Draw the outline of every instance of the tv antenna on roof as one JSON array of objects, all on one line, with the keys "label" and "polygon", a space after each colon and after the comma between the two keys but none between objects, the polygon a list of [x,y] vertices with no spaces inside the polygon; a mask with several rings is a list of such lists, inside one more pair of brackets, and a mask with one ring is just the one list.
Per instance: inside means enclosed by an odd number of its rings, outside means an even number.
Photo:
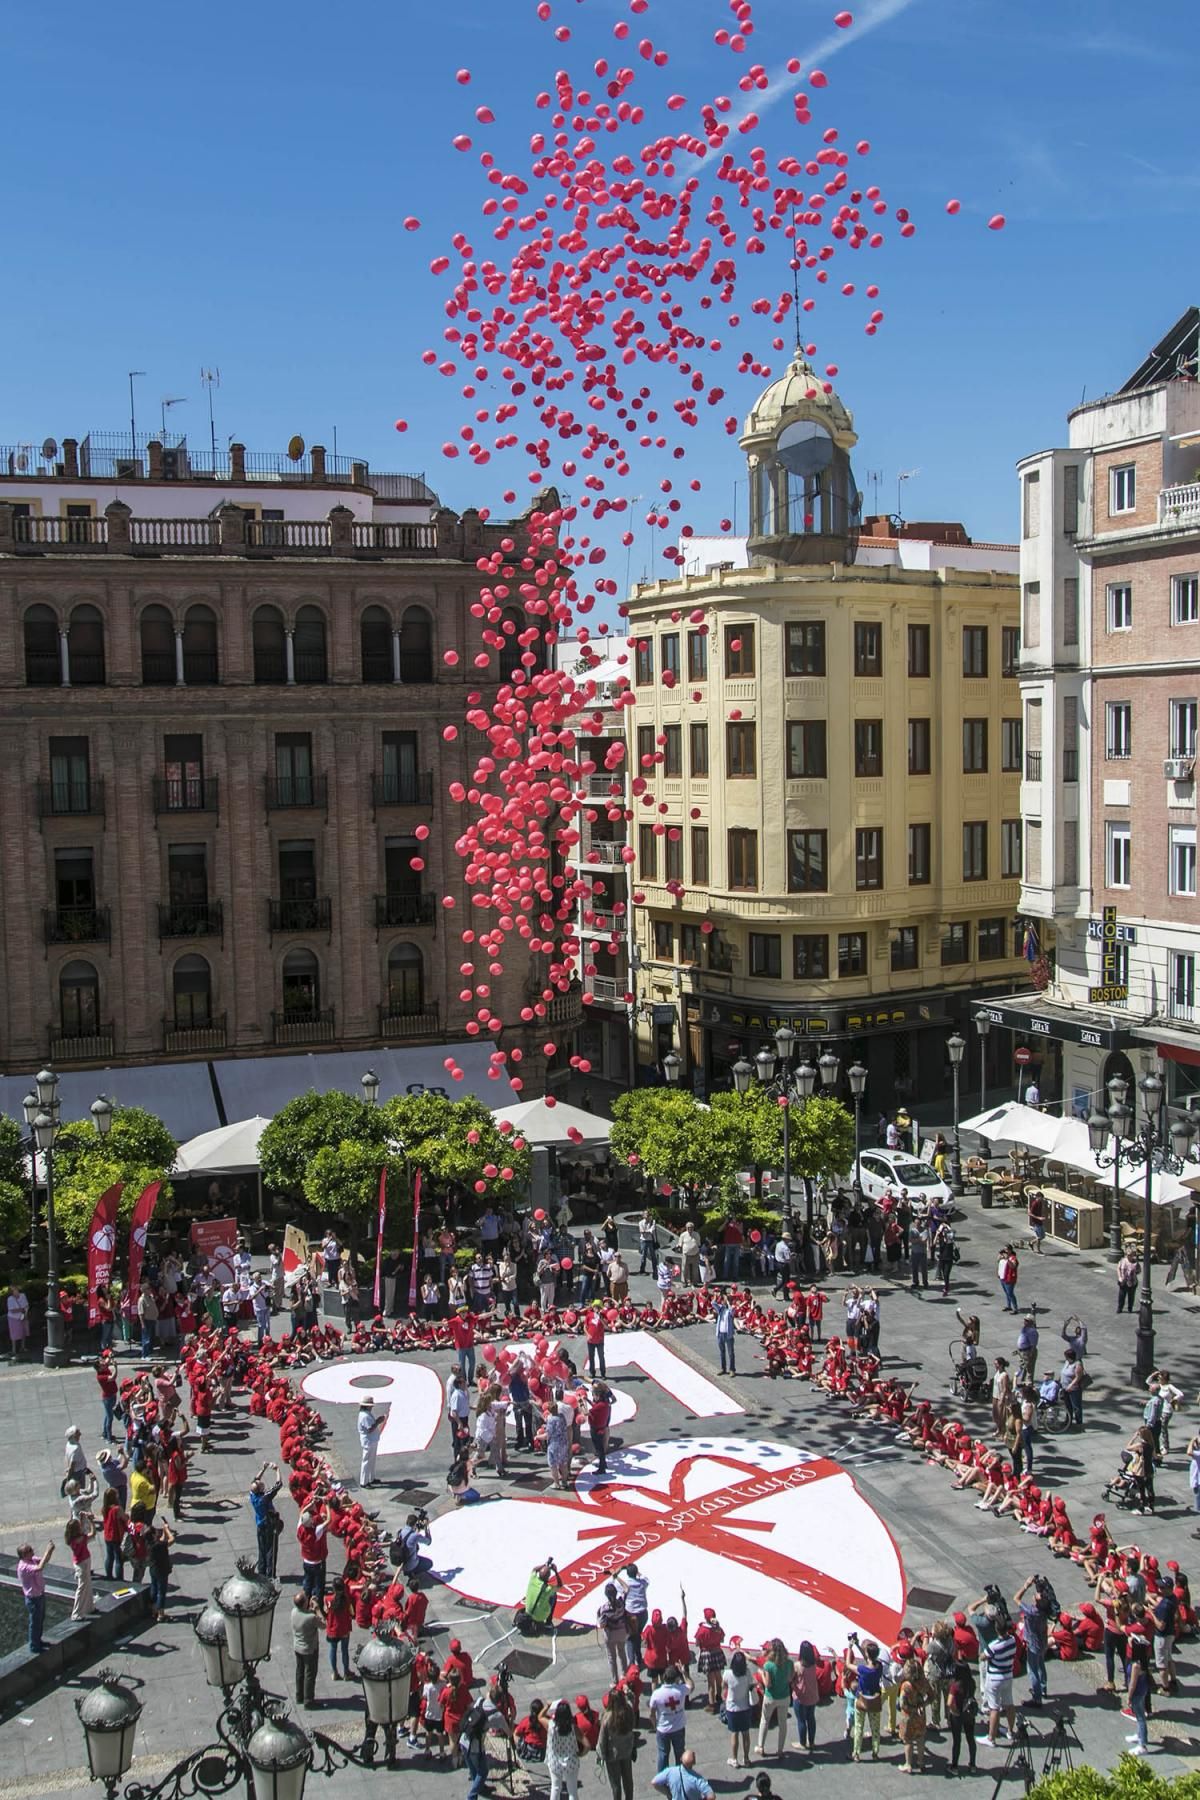
[{"label": "tv antenna on roof", "polygon": [[897,477],[897,518],[903,520],[903,511],[901,502],[902,498],[902,487],[905,482],[920,475],[920,469],[901,470]]},{"label": "tv antenna on roof", "polygon": [[217,457],[213,402],[213,389],[220,386],[220,372],[218,368],[201,368],[200,375],[201,382],[208,390],[208,406],[210,421],[210,437],[213,465],[213,477],[217,475]]},{"label": "tv antenna on roof", "polygon": [[160,397],[162,441],[165,447],[167,431],[167,414],[170,409],[179,404],[187,403],[187,397]]}]

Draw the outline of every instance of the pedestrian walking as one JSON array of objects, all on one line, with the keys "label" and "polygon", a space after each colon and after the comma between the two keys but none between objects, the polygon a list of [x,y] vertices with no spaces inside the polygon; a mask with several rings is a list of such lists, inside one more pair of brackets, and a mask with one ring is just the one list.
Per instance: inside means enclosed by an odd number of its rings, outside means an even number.
[{"label": "pedestrian walking", "polygon": [[360,1403],[357,1420],[357,1426],[361,1449],[359,1485],[362,1489],[376,1486],[376,1462],[380,1433],[386,1421],[386,1414],[375,1415],[371,1399],[365,1397]]},{"label": "pedestrian walking", "polygon": [[638,1222],[638,1236],[640,1259],[639,1274],[655,1273],[657,1261],[658,1244],[657,1225],[650,1213],[646,1210]]},{"label": "pedestrian walking", "polygon": [[318,1604],[302,1589],[294,1591],[290,1619],[291,1634],[294,1657],[294,1693],[296,1704],[307,1709],[314,1705],[316,1676],[319,1661],[320,1619]]},{"label": "pedestrian walking", "polygon": [[633,1763],[635,1751],[635,1723],[633,1710],[624,1691],[614,1683],[613,1689],[602,1697],[603,1708],[597,1745],[597,1757],[608,1778],[612,1800],[633,1800]]},{"label": "pedestrian walking", "polygon": [[929,1286],[930,1229],[927,1217],[923,1215],[913,1219],[909,1229],[909,1256],[911,1283],[911,1292],[918,1293]]},{"label": "pedestrian walking", "polygon": [[622,1574],[618,1574],[617,1580],[624,1598],[628,1628],[628,1661],[641,1669],[644,1665],[642,1646],[642,1637],[648,1623],[648,1579],[640,1574],[637,1563],[630,1563]]},{"label": "pedestrian walking", "polygon": [[[588,1411],[588,1427],[593,1451],[597,1459],[597,1473],[603,1476],[608,1473],[606,1460],[612,1409],[612,1393],[605,1383],[601,1382],[595,1385]],[[613,1674],[614,1681],[618,1679],[618,1674]]]},{"label": "pedestrian walking", "polygon": [[580,1752],[584,1747],[569,1701],[560,1698],[553,1708],[547,1733],[545,1762],[550,1786],[550,1800],[577,1800],[578,1792]]},{"label": "pedestrian walking", "polygon": [[652,1780],[651,1786],[668,1796],[668,1800],[714,1800],[713,1790],[704,1777],[697,1773],[695,1766],[696,1758],[693,1748],[684,1751],[682,1759],[678,1765],[660,1770]]},{"label": "pedestrian walking", "polygon": [[1151,1644],[1140,1634],[1130,1633],[1126,1641],[1128,1664],[1128,1675],[1125,1710],[1135,1719],[1135,1732],[1126,1735],[1126,1742],[1130,1744],[1130,1754],[1140,1756],[1148,1753],[1147,1711],[1151,1690],[1150,1660],[1151,1656]]},{"label": "pedestrian walking", "polygon": [[768,1754],[766,1741],[768,1732],[775,1728],[778,1735],[776,1754],[783,1754],[794,1666],[781,1639],[776,1637],[771,1640],[758,1678],[762,1699],[756,1754],[761,1758]]},{"label": "pedestrian walking", "polygon": [[[349,1645],[353,1620],[353,1606],[345,1580],[340,1576],[333,1579],[325,1605],[325,1622],[330,1666],[334,1681],[350,1680]],[[343,1673],[338,1674],[339,1646]]]},{"label": "pedestrian walking", "polygon": [[615,1685],[621,1680],[625,1666],[625,1651],[629,1633],[628,1622],[624,1598],[614,1582],[608,1582],[604,1590],[604,1599],[597,1614],[597,1628],[607,1654],[611,1678]]},{"label": "pedestrian walking", "polygon": [[17,1575],[21,1588],[27,1615],[28,1649],[31,1654],[41,1654],[44,1649],[43,1636],[45,1613],[45,1570],[53,1555],[54,1545],[51,1540],[40,1557],[36,1556],[33,1546],[27,1543],[17,1547]]},{"label": "pedestrian walking", "polygon": [[606,1329],[602,1300],[594,1300],[583,1318],[584,1333],[587,1349],[587,1368],[590,1377],[606,1377],[605,1343]]},{"label": "pedestrian walking", "polygon": [[1004,1296],[1006,1312],[1017,1313],[1016,1285],[1019,1272],[1019,1261],[1014,1246],[1008,1243],[1001,1251],[997,1263],[997,1276]]},{"label": "pedestrian walking", "polygon": [[1012,1393],[1012,1379],[1006,1358],[998,1357],[994,1359],[991,1386],[991,1402],[994,1434],[999,1440],[1004,1437]]},{"label": "pedestrian walking", "polygon": [[1025,1314],[1016,1342],[1018,1382],[1031,1383],[1035,1379],[1038,1356],[1039,1333],[1033,1314]]},{"label": "pedestrian walking", "polygon": [[931,1246],[942,1285],[942,1297],[949,1297],[952,1273],[958,1257],[958,1251],[955,1232],[947,1220],[943,1220],[937,1227]]},{"label": "pedestrian walking", "polygon": [[456,1352],[458,1368],[467,1387],[474,1381],[476,1360],[475,1345],[476,1341],[475,1326],[468,1306],[464,1302],[458,1306],[449,1326],[450,1338]]},{"label": "pedestrian walking", "polygon": [[720,1360],[721,1373],[736,1375],[736,1323],[734,1310],[727,1293],[718,1289],[713,1313],[715,1338]]},{"label": "pedestrian walking", "polygon": [[1134,1313],[1139,1270],[1137,1263],[1126,1248],[1116,1268],[1117,1292],[1117,1314],[1127,1310],[1130,1314]]},{"label": "pedestrian walking", "polygon": [[649,1705],[656,1736],[657,1768],[659,1772],[667,1768],[672,1759],[677,1763],[681,1763],[686,1746],[686,1714],[687,1692],[678,1666],[670,1662],[664,1669],[661,1681],[652,1692]]},{"label": "pedestrian walking", "polygon": [[1070,1348],[1065,1352],[1064,1361],[1058,1378],[1068,1415],[1068,1429],[1082,1430],[1084,1425],[1083,1414],[1083,1396],[1086,1374],[1084,1363],[1076,1351]]}]

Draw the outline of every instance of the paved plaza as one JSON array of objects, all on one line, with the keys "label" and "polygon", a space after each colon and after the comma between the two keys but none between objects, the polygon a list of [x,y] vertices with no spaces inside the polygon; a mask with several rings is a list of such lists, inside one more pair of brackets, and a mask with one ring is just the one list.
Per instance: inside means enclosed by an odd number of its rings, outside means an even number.
[{"label": "paved plaza", "polygon": [[[889,1543],[903,1562],[907,1623],[924,1624],[975,1598],[993,1580],[1011,1597],[1030,1572],[1050,1573],[1064,1607],[1089,1597],[1079,1570],[950,1489],[950,1478],[877,1425],[860,1423],[806,1382],[769,1380],[756,1342],[739,1337],[737,1378],[721,1377],[710,1327],[694,1325],[651,1340],[671,1353],[666,1361],[623,1367],[620,1338],[609,1339],[612,1384],[620,1397],[610,1475],[624,1482],[622,1524],[640,1519],[637,1484],[660,1485],[686,1457],[769,1470],[781,1492],[800,1452],[829,1461],[835,1508],[810,1489],[763,1501],[772,1554],[844,1578],[847,1541],[863,1549],[846,1585],[858,1583],[863,1607],[889,1609]],[[511,1458],[508,1478],[482,1477],[487,1506],[447,1514],[448,1436],[440,1413],[428,1447],[381,1454],[375,1504],[389,1530],[417,1503],[433,1515],[433,1561],[447,1579],[433,1582],[429,1615],[439,1651],[457,1634],[484,1672],[518,1646],[517,1704],[586,1692],[595,1704],[607,1683],[607,1664],[590,1625],[566,1623],[553,1641],[508,1637],[512,1609],[535,1555],[553,1547],[562,1566],[586,1553],[590,1479],[585,1468],[574,1503],[551,1495],[542,1457]],[[235,1415],[224,1415],[186,1493],[167,1623],[150,1625],[104,1660],[144,1696],[133,1776],[152,1784],[178,1756],[210,1739],[216,1712],[190,1628],[196,1611],[255,1539],[245,1489],[263,1459],[279,1458],[275,1427],[247,1417],[243,1398]],[[1045,1363],[1055,1363],[1062,1320],[1076,1311],[1091,1333],[1085,1433],[1037,1441],[1038,1481],[1066,1497],[1076,1530],[1085,1529],[1141,1411],[1128,1385],[1134,1320],[1116,1317],[1112,1271],[1103,1257],[1049,1245],[1043,1257],[1023,1254],[1018,1298],[1038,1311]],[[981,1316],[984,1353],[1012,1355],[1017,1321],[1003,1312],[994,1274],[996,1252],[1022,1221],[968,1199],[953,1295],[944,1301],[935,1285],[919,1299],[900,1286],[883,1294],[881,1348],[886,1368],[959,1416],[948,1400],[956,1305]],[[60,1463],[64,1427],[79,1423],[91,1458],[99,1445],[100,1409],[90,1368],[56,1373],[25,1367],[0,1371],[8,1454],[0,1468],[0,1521],[6,1550],[24,1539],[61,1542]],[[1197,1300],[1158,1289],[1158,1357],[1190,1399],[1158,1482],[1159,1514],[1151,1519],[1108,1510],[1114,1533],[1190,1570],[1196,1546],[1184,1448],[1195,1426]],[[86,1672],[0,1721],[0,1794],[91,1794],[73,1704],[95,1672]],[[681,1531],[693,1554],[663,1550],[649,1603],[678,1610],[673,1571],[687,1570],[689,1617],[715,1603],[728,1631],[754,1628],[761,1575],[744,1577],[722,1552],[721,1523],[691,1524]],[[783,1797],[818,1777],[835,1791],[893,1794],[904,1788],[898,1745],[867,1770],[851,1766],[842,1743],[842,1704],[821,1707],[814,1760],[789,1753],[767,1765]],[[1102,1659],[1049,1667],[1052,1702],[1073,1707],[1086,1761],[1111,1766],[1132,1727],[1111,1697],[1098,1693]],[[1177,1695],[1154,1703],[1152,1763],[1164,1775],[1195,1766],[1200,1743],[1196,1719],[1197,1650],[1185,1646]],[[328,1791],[357,1796],[383,1784],[421,1796],[466,1793],[467,1775],[429,1771],[406,1750],[400,1774],[339,1773]],[[687,1737],[718,1796],[746,1794],[752,1782],[726,1767],[727,1737],[721,1723],[694,1706]],[[356,1739],[361,1700],[355,1685],[332,1684],[323,1659],[310,1724],[348,1743]],[[329,1458],[353,1486],[359,1464],[354,1405],[322,1399]],[[286,1606],[281,1604],[266,1685],[282,1692],[291,1688]],[[280,1568],[286,1597],[298,1572],[294,1509],[284,1489]],[[827,1280],[826,1336],[837,1329],[846,1276]],[[1006,1753],[980,1746],[978,1782],[992,1784],[1003,1768]],[[445,1376],[449,1357],[371,1358],[400,1370],[417,1363]],[[776,1629],[792,1646],[801,1633],[783,1595]],[[643,1747],[634,1777],[649,1789],[654,1744]],[[931,1735],[932,1771],[941,1774],[948,1740]],[[408,1377],[396,1374],[395,1405],[414,1407]],[[427,1433],[408,1418],[404,1438],[424,1442]],[[1031,1718],[1033,1732],[1050,1730],[1046,1709]],[[742,1410],[716,1412],[713,1392]],[[607,1791],[589,1759],[584,1779]],[[634,1280],[634,1298],[650,1296],[650,1282]]]}]

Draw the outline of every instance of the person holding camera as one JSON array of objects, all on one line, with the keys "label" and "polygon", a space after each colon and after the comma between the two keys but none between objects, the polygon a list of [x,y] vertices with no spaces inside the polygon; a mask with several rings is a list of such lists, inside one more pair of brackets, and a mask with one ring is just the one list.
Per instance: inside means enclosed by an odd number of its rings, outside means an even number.
[{"label": "person holding camera", "polygon": [[1019,1607],[1024,1629],[1027,1671],[1030,1679],[1030,1705],[1040,1706],[1047,1696],[1046,1658],[1049,1624],[1052,1619],[1057,1619],[1058,1605],[1054,1591],[1045,1575],[1036,1574],[1029,1576],[1014,1595],[1014,1604]]},{"label": "person holding camera", "polygon": [[[282,1519],[275,1504],[275,1498],[283,1483],[278,1465],[265,1462],[250,1484],[249,1499],[255,1523],[257,1543],[257,1572],[264,1576],[274,1576],[276,1568],[278,1539],[283,1527]],[[264,1480],[269,1468],[275,1475],[274,1483],[268,1490]]]}]

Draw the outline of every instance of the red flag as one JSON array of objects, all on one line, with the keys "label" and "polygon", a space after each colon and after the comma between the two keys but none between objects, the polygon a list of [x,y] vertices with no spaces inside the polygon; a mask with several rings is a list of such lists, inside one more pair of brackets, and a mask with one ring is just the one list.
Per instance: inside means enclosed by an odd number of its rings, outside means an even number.
[{"label": "red flag", "polygon": [[381,1308],[381,1285],[382,1281],[381,1270],[383,1243],[386,1215],[386,1188],[387,1172],[386,1165],[381,1169],[379,1187],[377,1230],[377,1246],[373,1302],[376,1313]]},{"label": "red flag", "polygon": [[89,1228],[87,1242],[88,1296],[88,1324],[93,1327],[100,1322],[95,1293],[98,1286],[110,1287],[116,1242],[116,1228],[119,1204],[124,1183],[118,1182],[105,1191],[97,1203]]},{"label": "red flag", "polygon": [[413,1179],[413,1245],[408,1298],[410,1313],[415,1312],[418,1288],[418,1269],[420,1253],[420,1213],[421,1191],[421,1171],[416,1169]]},{"label": "red flag", "polygon": [[143,1259],[148,1229],[162,1185],[162,1181],[155,1181],[147,1185],[138,1198],[131,1217],[129,1260],[129,1293],[135,1300],[140,1288]]}]

